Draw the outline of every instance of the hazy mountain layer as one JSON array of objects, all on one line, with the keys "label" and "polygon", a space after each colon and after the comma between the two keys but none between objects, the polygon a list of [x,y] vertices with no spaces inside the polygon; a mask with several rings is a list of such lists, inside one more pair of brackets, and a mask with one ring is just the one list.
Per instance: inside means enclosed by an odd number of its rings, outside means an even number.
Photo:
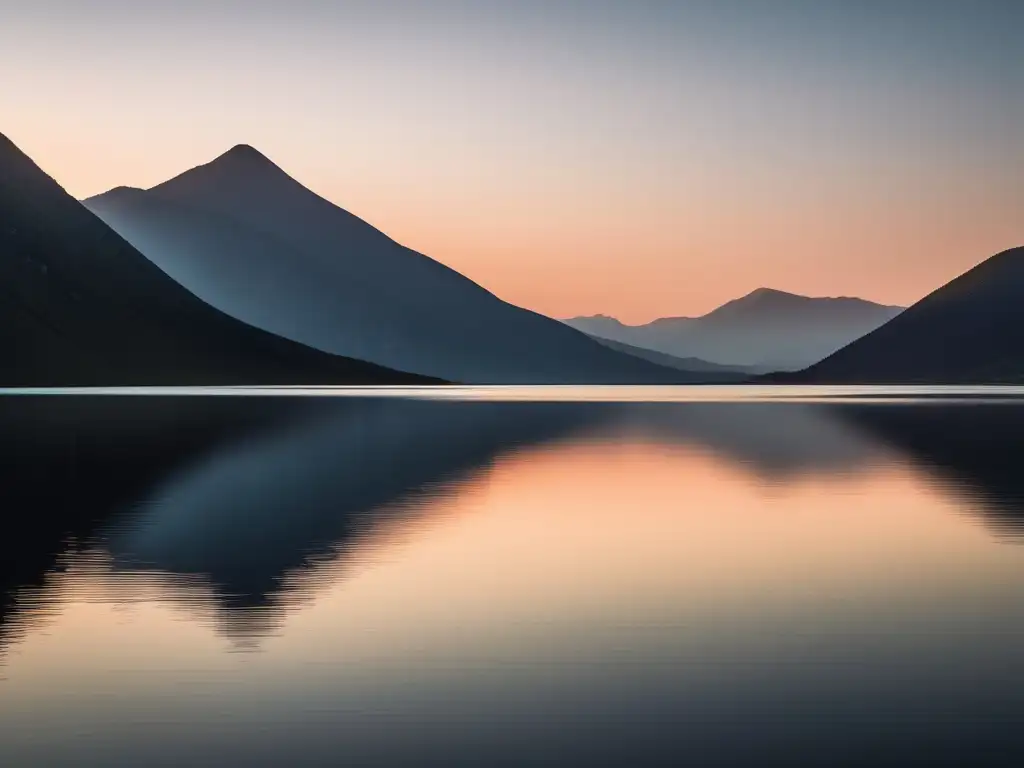
[{"label": "hazy mountain layer", "polygon": [[607,316],[579,317],[564,321],[569,325],[590,334],[684,358],[694,357],[722,365],[742,367],[762,372],[774,370],[798,370],[818,361],[852,341],[872,331],[900,313],[902,308],[881,305],[855,298],[812,298],[769,289],[760,289],[748,295],[728,303],[701,317],[662,318],[645,325],[629,326]]}]

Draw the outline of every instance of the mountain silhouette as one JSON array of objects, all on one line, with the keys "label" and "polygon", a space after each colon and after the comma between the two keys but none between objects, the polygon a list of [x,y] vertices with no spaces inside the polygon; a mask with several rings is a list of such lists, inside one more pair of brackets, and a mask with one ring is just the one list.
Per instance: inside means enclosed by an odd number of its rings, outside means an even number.
[{"label": "mountain silhouette", "polygon": [[1024,381],[1024,247],[1017,247],[995,255],[932,293],[888,323],[808,369],[785,380],[812,383],[1019,383]]},{"label": "mountain silhouette", "polygon": [[662,318],[641,326],[630,326],[608,316],[576,317],[564,322],[589,334],[683,358],[694,357],[721,365],[745,368],[755,372],[802,369],[818,361],[857,338],[873,330],[900,313],[902,308],[882,305],[856,298],[813,298],[762,287],[703,316]]},{"label": "mountain silhouette", "polygon": [[243,144],[210,162],[148,190],[117,188],[84,203],[169,275],[207,302],[231,315],[266,330],[325,351],[464,383],[614,383],[686,381],[685,374],[609,349],[561,323],[504,302],[459,273],[392,240],[362,220],[308,190],[256,150]]},{"label": "mountain silhouette", "polygon": [[0,384],[8,386],[132,385],[151,384],[401,383],[415,381],[419,378],[355,360],[330,355],[253,328],[208,305],[177,284],[62,189],[9,140],[0,135],[0,353],[4,358]]}]

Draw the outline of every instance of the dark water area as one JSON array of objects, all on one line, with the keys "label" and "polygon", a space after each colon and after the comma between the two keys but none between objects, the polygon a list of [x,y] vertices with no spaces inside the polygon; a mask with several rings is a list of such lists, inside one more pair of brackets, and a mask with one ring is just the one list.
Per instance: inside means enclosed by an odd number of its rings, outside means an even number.
[{"label": "dark water area", "polygon": [[674,401],[514,398],[325,397],[259,393],[244,396],[0,396],[0,485],[5,513],[0,541],[0,765],[7,766],[649,766],[1024,766],[1024,400],[974,393],[968,399],[876,393],[767,402],[741,397]]}]

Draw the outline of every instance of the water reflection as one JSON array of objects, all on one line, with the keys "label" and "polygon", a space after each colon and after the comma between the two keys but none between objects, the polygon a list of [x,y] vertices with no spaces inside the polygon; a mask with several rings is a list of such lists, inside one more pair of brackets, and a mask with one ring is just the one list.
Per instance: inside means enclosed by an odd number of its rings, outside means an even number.
[{"label": "water reflection", "polygon": [[610,433],[617,440],[632,436],[666,445],[691,445],[715,454],[770,482],[780,482],[808,474],[841,475],[855,473],[893,458],[893,454],[877,440],[865,435],[842,420],[829,417],[826,411],[819,406],[779,403],[771,404],[740,402],[736,403],[682,404],[630,404],[617,407],[616,429]]},{"label": "water reflection", "polygon": [[[0,399],[0,468],[10,527],[4,545],[0,646],[9,703],[0,712],[0,763],[6,755],[48,764],[81,763],[83,754],[49,745],[42,732],[66,726],[97,688],[107,704],[88,715],[92,764],[333,764],[342,745],[362,764],[743,764],[801,752],[840,765],[835,749],[874,765],[912,764],[925,750],[934,764],[955,764],[987,743],[991,758],[1011,754],[1012,733],[1003,716],[1024,704],[1018,661],[1024,618],[1014,592],[1024,586],[1019,550],[1024,482],[1012,464],[1024,441],[1024,408],[1015,405],[486,402],[256,398]],[[42,714],[35,742],[25,710]]]},{"label": "water reflection", "polygon": [[[283,612],[309,601],[319,587],[359,561],[365,545],[399,534],[407,520],[439,506],[427,502],[458,493],[460,485],[476,482],[500,456],[558,439],[579,443],[647,441],[666,450],[689,446],[730,461],[768,484],[786,484],[808,477],[848,477],[878,466],[910,461],[952,492],[963,495],[998,535],[1018,539],[1024,524],[1024,478],[1015,463],[1024,442],[1024,408],[980,403],[967,406],[845,404],[434,402],[415,400],[313,401],[289,398],[58,398],[0,399],[3,434],[0,453],[5,503],[16,526],[5,540],[0,626],[19,634],[33,615],[47,615],[54,597],[42,588],[47,573],[53,592],[75,589],[67,570],[105,582],[104,599],[151,600],[157,594],[245,645],[279,628]],[[26,615],[6,617],[16,607]]]},{"label": "water reflection", "polygon": [[6,530],[0,538],[0,647],[34,618],[45,616],[51,606],[46,595],[40,596],[48,572],[61,573],[109,518],[147,493],[158,480],[179,467],[235,441],[265,430],[270,430],[310,407],[307,403],[289,399],[265,400],[257,409],[242,401],[166,398],[0,398],[0,495],[5,513]]},{"label": "water reflection", "polygon": [[523,445],[536,445],[569,432],[595,415],[588,406],[566,408],[548,404],[482,404],[430,403],[414,400],[327,404],[314,415],[269,436],[242,441],[186,469],[157,486],[106,538],[117,570],[150,569],[171,574],[200,576],[223,607],[222,628],[241,638],[262,634],[278,622],[272,615],[307,598],[323,579],[334,579],[365,543],[394,530],[396,521],[418,514],[423,500],[443,496],[467,476],[481,471],[496,458]]},{"label": "water reflection", "polygon": [[992,531],[1011,541],[1020,541],[1024,536],[1024,474],[1021,470],[1020,458],[1024,449],[1024,406],[979,402],[957,407],[923,404],[912,407],[853,405],[839,406],[831,409],[843,420],[858,427],[865,434],[886,444],[907,457],[949,491],[967,497],[971,510],[981,515]]}]

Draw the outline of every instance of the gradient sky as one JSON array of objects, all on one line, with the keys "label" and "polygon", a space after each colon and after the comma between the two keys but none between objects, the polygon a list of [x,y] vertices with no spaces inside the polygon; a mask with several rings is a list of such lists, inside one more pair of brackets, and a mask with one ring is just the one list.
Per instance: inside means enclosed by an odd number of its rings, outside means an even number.
[{"label": "gradient sky", "polygon": [[1019,0],[676,0],[378,0],[370,1],[147,0],[0,0],[0,128],[79,198],[119,185],[151,186],[243,142],[253,144],[312,189],[368,220],[397,239],[458,269],[510,301],[558,316],[605,312],[636,323],[664,315],[697,314],[762,285],[814,295],[857,295],[889,303],[910,303],[987,256],[1024,241],[1024,3]]}]

